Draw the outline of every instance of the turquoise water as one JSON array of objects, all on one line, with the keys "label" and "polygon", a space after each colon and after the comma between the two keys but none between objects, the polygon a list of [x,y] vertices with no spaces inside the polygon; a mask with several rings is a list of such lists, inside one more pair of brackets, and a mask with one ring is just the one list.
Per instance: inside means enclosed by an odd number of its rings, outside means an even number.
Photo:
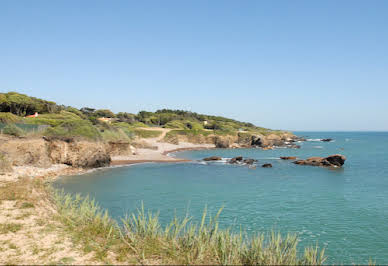
[{"label": "turquoise water", "polygon": [[[100,170],[80,176],[64,177],[56,181],[56,186],[62,187],[68,192],[92,196],[116,218],[123,217],[126,213],[134,211],[143,201],[146,209],[159,211],[162,222],[169,221],[175,212],[182,217],[187,212],[199,220],[205,205],[215,214],[219,207],[225,206],[219,222],[223,225],[238,229],[240,225],[248,232],[267,232],[272,229],[284,232],[297,232],[301,240],[301,246],[318,244],[326,249],[326,253],[329,257],[328,263],[367,263],[370,257],[378,263],[388,264],[388,132],[296,132],[301,136],[307,136],[312,139],[321,138],[335,138],[334,142],[316,142],[312,141],[301,143],[302,149],[280,149],[265,151],[257,149],[212,150],[183,152],[175,155],[196,160],[212,155],[217,155],[230,158],[238,155],[258,159],[260,164],[272,163],[274,168],[264,168],[250,169],[246,167],[219,163],[202,164],[198,162],[170,164],[143,164]],[[288,161],[278,160],[279,156],[297,156],[301,158],[312,156],[323,156],[340,153],[348,157],[343,169],[332,170],[316,167],[295,165]]]}]

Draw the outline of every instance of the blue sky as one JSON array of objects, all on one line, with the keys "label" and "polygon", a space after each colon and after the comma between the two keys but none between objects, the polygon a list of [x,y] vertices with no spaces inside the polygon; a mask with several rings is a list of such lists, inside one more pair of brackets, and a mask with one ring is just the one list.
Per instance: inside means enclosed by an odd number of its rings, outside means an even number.
[{"label": "blue sky", "polygon": [[388,130],[388,1],[290,1],[198,1],[85,1],[31,1],[1,0],[0,8],[0,91],[16,91],[78,107],[87,106],[136,113],[141,110],[153,111],[162,108],[182,109],[234,118],[270,128],[296,130]]}]

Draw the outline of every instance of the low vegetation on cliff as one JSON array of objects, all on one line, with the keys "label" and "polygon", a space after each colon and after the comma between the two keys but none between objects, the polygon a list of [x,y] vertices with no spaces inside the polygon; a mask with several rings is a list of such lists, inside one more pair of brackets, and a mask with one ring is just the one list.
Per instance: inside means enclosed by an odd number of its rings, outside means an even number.
[{"label": "low vegetation on cliff", "polygon": [[[180,110],[171,110],[165,109],[154,112],[141,111],[137,114],[133,114],[122,112],[115,114],[112,111],[105,109],[96,110],[92,108],[86,107],[79,109],[69,106],[59,105],[54,102],[36,98],[14,92],[0,93],[0,123],[6,124],[13,123],[40,125],[48,126],[45,130],[39,131],[41,134],[60,137],[76,137],[94,140],[114,141],[117,140],[128,141],[137,136],[144,138],[151,138],[160,136],[160,132],[140,129],[146,127],[162,127],[174,130],[165,139],[176,139],[176,136],[184,136],[188,139],[192,138],[196,139],[206,137],[211,134],[221,136],[236,136],[240,132],[245,132],[248,134],[259,134],[266,135],[279,132],[255,126],[250,123],[246,123],[223,117],[199,114],[192,112]],[[26,128],[18,126],[22,131],[12,130],[12,135],[22,136],[29,132]],[[33,115],[37,113],[39,115],[35,117],[24,117]]]}]

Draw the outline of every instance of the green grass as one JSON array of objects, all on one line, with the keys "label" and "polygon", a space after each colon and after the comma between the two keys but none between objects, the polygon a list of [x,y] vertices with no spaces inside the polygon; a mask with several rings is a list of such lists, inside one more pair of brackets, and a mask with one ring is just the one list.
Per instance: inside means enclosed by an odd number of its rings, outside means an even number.
[{"label": "green grass", "polygon": [[148,130],[138,129],[134,129],[134,131],[135,135],[141,138],[154,138],[159,137],[162,133],[161,131],[157,130]]},{"label": "green grass", "polygon": [[298,239],[296,235],[289,234],[284,236],[279,233],[259,234],[250,238],[244,232],[234,233],[229,229],[220,229],[218,221],[221,210],[214,216],[209,216],[205,209],[200,223],[194,223],[190,217],[179,219],[175,216],[167,226],[161,226],[157,214],[146,212],[143,205],[137,212],[123,219],[121,227],[109,217],[108,213],[100,208],[95,201],[88,198],[83,198],[78,195],[74,198],[61,192],[55,195],[55,201],[58,208],[58,218],[72,235],[75,241],[83,245],[85,251],[93,251],[97,258],[108,264],[107,257],[108,251],[114,254],[116,261],[136,263],[157,264],[272,264],[282,265],[287,264],[313,265],[322,264],[325,260],[324,250],[320,251],[318,247],[310,247],[301,252],[297,251]]},{"label": "green grass", "polygon": [[93,140],[97,140],[101,139],[101,135],[97,128],[91,124],[91,122],[84,120],[72,120],[63,122],[57,126],[48,128],[45,133],[45,134],[49,136],[60,137],[65,137],[74,138],[78,137]]}]

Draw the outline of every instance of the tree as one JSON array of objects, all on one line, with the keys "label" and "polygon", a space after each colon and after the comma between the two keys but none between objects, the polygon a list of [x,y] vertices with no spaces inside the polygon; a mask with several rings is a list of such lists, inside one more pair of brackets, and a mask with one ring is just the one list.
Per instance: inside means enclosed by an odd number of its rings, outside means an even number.
[{"label": "tree", "polygon": [[115,114],[111,111],[107,109],[100,109],[96,111],[95,112],[98,117],[102,117],[113,118],[115,117]]}]

